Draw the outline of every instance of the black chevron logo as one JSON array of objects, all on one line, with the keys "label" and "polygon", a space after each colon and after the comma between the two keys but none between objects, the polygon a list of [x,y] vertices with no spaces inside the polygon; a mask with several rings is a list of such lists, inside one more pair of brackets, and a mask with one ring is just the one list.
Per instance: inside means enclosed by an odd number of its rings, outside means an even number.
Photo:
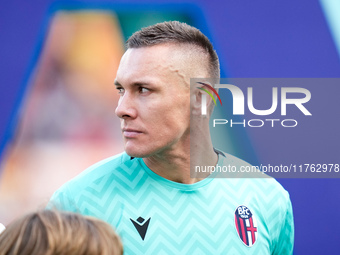
[{"label": "black chevron logo", "polygon": [[145,237],[149,223],[151,219],[151,217],[147,220],[145,222],[145,219],[141,217],[140,217],[135,221],[130,218],[131,221],[135,227],[143,241],[145,238]]}]

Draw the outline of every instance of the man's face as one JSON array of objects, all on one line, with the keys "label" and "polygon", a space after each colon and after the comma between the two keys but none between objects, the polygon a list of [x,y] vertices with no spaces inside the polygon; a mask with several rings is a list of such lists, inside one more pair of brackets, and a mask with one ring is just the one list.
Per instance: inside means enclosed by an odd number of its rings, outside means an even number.
[{"label": "man's face", "polygon": [[180,46],[162,44],[154,46],[129,49],[123,56],[118,69],[115,83],[120,95],[120,98],[115,112],[121,120],[121,125],[125,146],[125,150],[130,156],[141,157],[148,157],[165,151],[180,148],[182,150],[189,141],[190,121],[190,93],[189,78],[183,67],[183,59],[176,52],[176,48]]}]

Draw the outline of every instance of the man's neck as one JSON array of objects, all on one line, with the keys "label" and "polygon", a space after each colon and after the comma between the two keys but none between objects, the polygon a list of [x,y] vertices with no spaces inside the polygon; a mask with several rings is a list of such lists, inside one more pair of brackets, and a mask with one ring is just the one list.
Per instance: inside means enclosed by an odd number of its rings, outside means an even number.
[{"label": "man's neck", "polygon": [[194,176],[193,170],[191,173],[190,170],[193,165],[201,165],[212,166],[217,164],[218,157],[213,148],[211,143],[202,150],[200,147],[199,153],[190,153],[190,149],[173,151],[169,151],[157,154],[143,159],[146,165],[154,172],[162,177],[175,182],[187,184],[192,184],[202,180],[207,177],[209,173],[204,174],[206,175]]}]

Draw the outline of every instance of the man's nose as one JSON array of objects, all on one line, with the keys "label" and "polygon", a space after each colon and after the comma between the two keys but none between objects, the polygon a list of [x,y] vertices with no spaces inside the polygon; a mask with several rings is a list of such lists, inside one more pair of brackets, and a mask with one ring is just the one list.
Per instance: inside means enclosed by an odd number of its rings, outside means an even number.
[{"label": "man's nose", "polygon": [[115,113],[118,117],[122,119],[131,118],[136,118],[137,112],[135,104],[135,100],[133,100],[132,95],[126,92],[125,94],[121,96],[118,102],[118,104],[116,108]]}]

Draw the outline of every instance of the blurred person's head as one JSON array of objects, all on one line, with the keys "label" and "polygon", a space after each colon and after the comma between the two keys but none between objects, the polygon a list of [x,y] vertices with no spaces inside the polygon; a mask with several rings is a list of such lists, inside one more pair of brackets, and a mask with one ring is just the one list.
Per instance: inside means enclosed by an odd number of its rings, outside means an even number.
[{"label": "blurred person's head", "polygon": [[94,218],[73,213],[64,212],[60,212],[52,210],[45,210],[26,215],[8,225],[6,229],[0,235],[0,255],[80,255],[117,255],[123,254],[123,250],[121,242],[118,236],[110,225],[101,220]]}]

